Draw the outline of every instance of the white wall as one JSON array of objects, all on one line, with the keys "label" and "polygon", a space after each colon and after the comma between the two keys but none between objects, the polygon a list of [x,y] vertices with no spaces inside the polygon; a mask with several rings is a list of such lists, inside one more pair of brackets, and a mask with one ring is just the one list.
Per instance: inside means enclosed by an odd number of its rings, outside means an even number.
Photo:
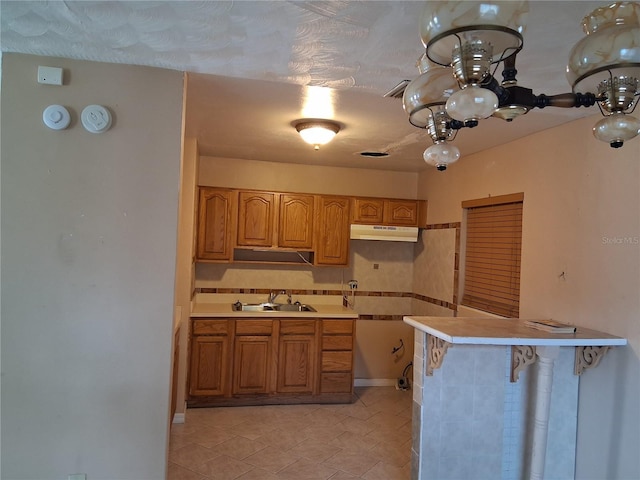
[{"label": "white wall", "polygon": [[[524,191],[523,232],[520,317],[549,317],[628,338],[629,346],[615,348],[606,355],[599,366],[584,373],[580,380],[578,442],[576,479],[627,480],[640,478],[640,460],[638,454],[640,437],[640,137],[628,142],[623,148],[615,150],[593,138],[590,128],[600,117],[594,116],[474,155],[464,156],[444,173],[432,171],[421,173],[419,197],[429,200],[429,223],[458,222],[462,217],[461,201]],[[544,115],[539,111],[529,115]]]},{"label": "white wall", "polygon": [[[2,380],[2,479],[66,479],[70,473],[86,473],[89,479],[164,479],[166,457],[180,153],[182,73],[162,70],[10,54],[2,58],[1,154],[2,236],[2,336],[1,340]],[[98,135],[85,132],[78,118],[84,106],[95,103],[107,106],[115,116],[112,130]],[[65,131],[53,131],[42,125],[42,109],[55,102],[71,109],[73,124]],[[65,86],[38,85],[35,78],[38,64],[65,68]]]}]

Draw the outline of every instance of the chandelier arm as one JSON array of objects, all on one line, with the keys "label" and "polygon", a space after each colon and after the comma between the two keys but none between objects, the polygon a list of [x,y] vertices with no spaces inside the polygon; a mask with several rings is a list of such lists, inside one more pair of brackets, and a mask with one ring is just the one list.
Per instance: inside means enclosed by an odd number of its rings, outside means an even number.
[{"label": "chandelier arm", "polygon": [[542,94],[534,96],[535,102],[531,107],[544,108],[548,106],[564,108],[578,108],[582,106],[589,107],[595,105],[598,99],[596,95],[587,91],[586,93],[566,93],[549,96]]},{"label": "chandelier arm", "polygon": [[509,101],[509,91],[505,87],[501,86],[499,82],[492,75],[488,75],[484,80],[480,86],[493,92],[498,98],[499,105],[503,105],[505,103]]}]

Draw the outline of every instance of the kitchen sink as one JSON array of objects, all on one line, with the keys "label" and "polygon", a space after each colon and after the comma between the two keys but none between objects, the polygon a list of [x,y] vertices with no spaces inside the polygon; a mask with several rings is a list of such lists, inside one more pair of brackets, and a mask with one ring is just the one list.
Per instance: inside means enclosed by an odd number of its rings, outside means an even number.
[{"label": "kitchen sink", "polygon": [[250,304],[252,303],[242,303],[238,301],[231,305],[234,311],[268,312],[280,311],[285,312],[316,312],[316,309],[308,305],[297,302],[290,304],[268,303]]}]

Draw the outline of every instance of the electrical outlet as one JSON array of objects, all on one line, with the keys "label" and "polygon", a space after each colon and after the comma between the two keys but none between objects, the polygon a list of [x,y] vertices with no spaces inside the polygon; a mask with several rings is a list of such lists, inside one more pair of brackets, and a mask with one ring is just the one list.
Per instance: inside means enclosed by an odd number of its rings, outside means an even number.
[{"label": "electrical outlet", "polygon": [[349,288],[353,290],[358,288],[358,281],[356,280],[350,280],[348,283]]}]

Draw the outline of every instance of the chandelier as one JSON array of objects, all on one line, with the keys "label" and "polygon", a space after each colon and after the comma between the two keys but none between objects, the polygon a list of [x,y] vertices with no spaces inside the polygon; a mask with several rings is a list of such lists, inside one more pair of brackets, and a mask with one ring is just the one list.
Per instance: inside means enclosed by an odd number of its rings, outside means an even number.
[{"label": "chandelier", "polygon": [[[631,115],[636,106],[640,92],[640,2],[618,2],[596,9],[582,20],[585,35],[572,49],[566,69],[566,76],[572,92],[556,95],[534,94],[532,90],[518,85],[516,78],[516,56],[523,47],[526,14],[529,8],[527,1],[514,0],[501,2],[467,1],[428,2],[420,22],[420,34],[426,53],[419,63],[420,76],[407,85],[403,98],[403,106],[413,125],[426,129],[434,144],[425,151],[424,160],[442,170],[459,158],[459,151],[449,143],[460,128],[477,126],[478,122],[491,116],[510,122],[535,108],[556,107],[566,108],[598,106],[603,117],[593,128],[594,137],[617,149],[640,133],[640,121]],[[502,65],[502,82],[498,82],[492,74]],[[447,83],[442,72],[446,72],[451,81]]]}]

